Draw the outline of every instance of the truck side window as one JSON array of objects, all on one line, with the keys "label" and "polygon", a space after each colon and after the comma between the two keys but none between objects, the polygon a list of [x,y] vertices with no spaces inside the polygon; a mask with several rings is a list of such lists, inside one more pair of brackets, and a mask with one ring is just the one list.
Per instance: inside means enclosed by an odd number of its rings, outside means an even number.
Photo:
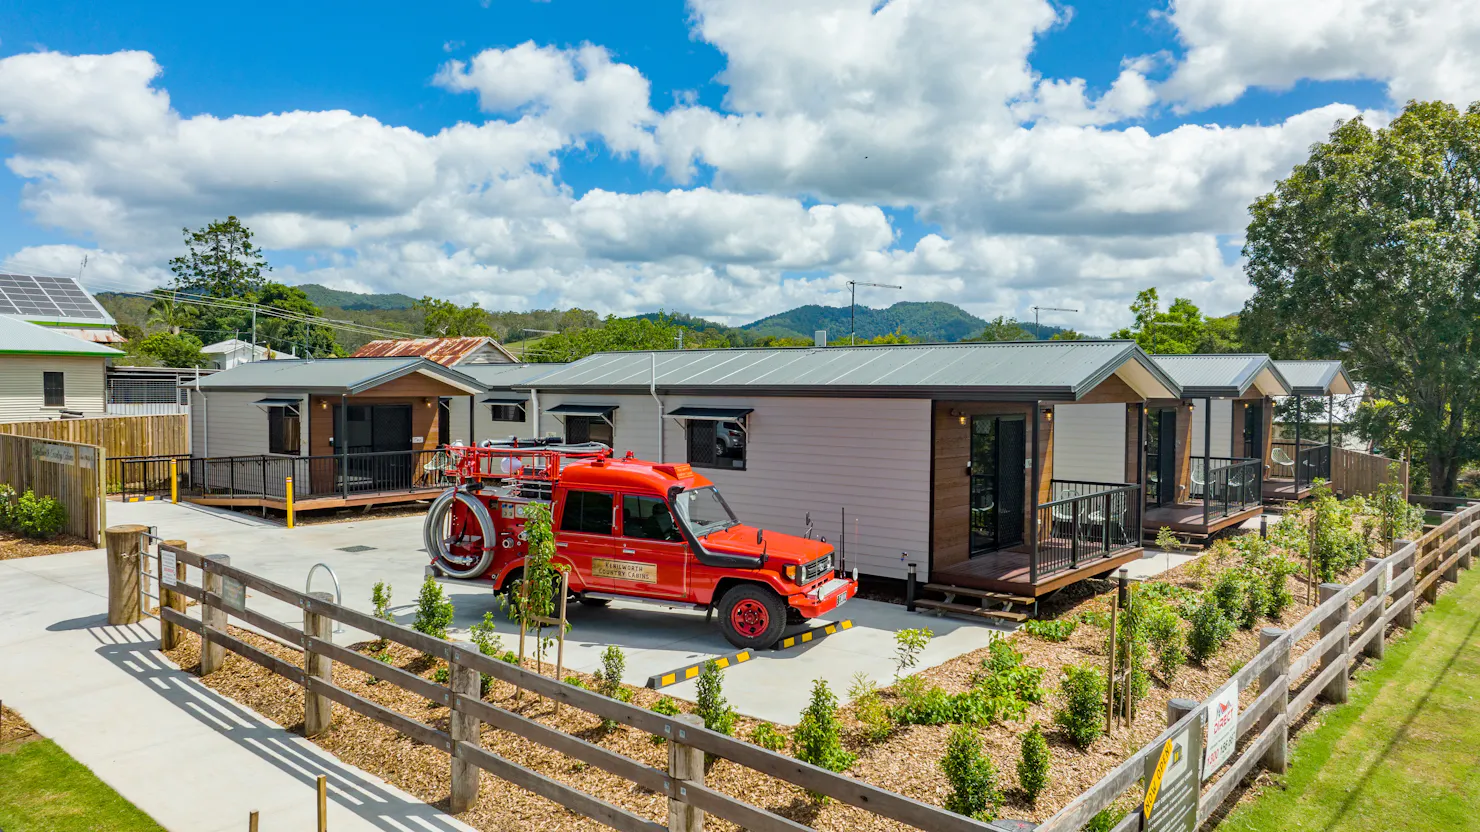
[{"label": "truck side window", "polygon": [[622,503],[623,522],[622,529],[623,537],[672,542],[680,542],[682,538],[667,504],[662,498],[644,496],[624,495]]},{"label": "truck side window", "polygon": [[609,535],[613,533],[612,524],[614,501],[614,494],[572,490],[566,493],[561,523],[561,531]]}]

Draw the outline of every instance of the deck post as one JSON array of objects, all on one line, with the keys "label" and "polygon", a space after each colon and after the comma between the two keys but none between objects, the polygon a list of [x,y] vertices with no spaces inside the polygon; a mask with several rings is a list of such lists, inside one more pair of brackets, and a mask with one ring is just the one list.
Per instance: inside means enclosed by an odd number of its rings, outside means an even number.
[{"label": "deck post", "polygon": [[[1284,689],[1276,701],[1259,720],[1255,730],[1261,731],[1281,716],[1287,716],[1290,685],[1287,678],[1281,683],[1282,678],[1287,677],[1290,661],[1289,641],[1285,641],[1279,650],[1277,658],[1260,676],[1259,681],[1261,693],[1270,689],[1273,684],[1280,683]],[[1285,773],[1287,765],[1289,728],[1287,719],[1285,728],[1278,735],[1261,761],[1264,768],[1277,774]],[[1283,629],[1266,627],[1260,630],[1260,646],[1261,652],[1282,639],[1286,633]]]},{"label": "deck post", "polygon": [[[1332,703],[1343,703],[1348,700],[1349,674],[1346,669],[1348,661],[1350,638],[1350,603],[1343,605],[1320,623],[1320,633],[1323,637],[1340,630],[1341,635],[1336,641],[1322,656],[1318,667],[1323,670],[1333,665],[1339,665],[1343,668],[1323,691],[1322,696]],[[1345,587],[1340,583],[1322,583],[1319,587],[1319,596],[1321,603],[1339,595]]]},{"label": "deck post", "polygon": [[340,488],[342,498],[348,500],[348,488],[349,474],[347,463],[348,438],[347,433],[347,396],[341,393],[338,413],[337,424],[335,428],[336,446],[335,451],[340,455]]},{"label": "deck post", "polygon": [[1302,420],[1302,396],[1295,394],[1295,441],[1294,470],[1292,475],[1293,497],[1297,500],[1299,499],[1300,483],[1301,424]]},{"label": "deck post", "polygon": [[1328,434],[1326,472],[1326,479],[1332,479],[1332,464],[1334,460],[1334,394],[1328,392]]},{"label": "deck post", "polygon": [[1203,523],[1205,530],[1210,525],[1211,497],[1211,428],[1212,422],[1211,405],[1212,397],[1204,397],[1205,407],[1204,453],[1203,518]]},{"label": "deck post", "polygon": [[1145,502],[1148,497],[1147,490],[1147,475],[1146,456],[1147,440],[1146,427],[1147,406],[1144,401],[1137,407],[1137,440],[1138,444],[1137,461],[1137,482],[1139,489],[1136,498],[1134,517],[1135,539],[1138,545],[1144,543],[1144,514]]},{"label": "deck post", "polygon": [[1029,543],[1030,555],[1030,582],[1036,586],[1038,580],[1039,552],[1038,548],[1040,515],[1039,506],[1041,482],[1041,468],[1039,462],[1041,408],[1041,402],[1036,400],[1032,404],[1031,416],[1032,434],[1032,445],[1030,457],[1031,473],[1031,494],[1028,504],[1031,508],[1031,522],[1029,526],[1030,539]]}]

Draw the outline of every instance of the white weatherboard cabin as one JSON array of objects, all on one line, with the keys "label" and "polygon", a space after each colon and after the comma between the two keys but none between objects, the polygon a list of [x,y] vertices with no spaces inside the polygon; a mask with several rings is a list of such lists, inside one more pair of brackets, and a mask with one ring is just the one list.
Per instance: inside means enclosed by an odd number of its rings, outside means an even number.
[{"label": "white weatherboard cabin", "polygon": [[[920,577],[942,584],[1035,597],[1140,556],[1143,403],[1181,395],[1174,382],[1131,342],[1084,341],[611,353],[591,356],[508,387],[527,396],[529,434],[605,442],[646,459],[688,463],[714,481],[744,521],[790,533],[804,533],[809,514],[816,534],[844,547],[845,565],[867,575],[903,579],[912,565]],[[1071,403],[1105,403],[1121,415],[1117,428],[1101,437],[1121,463],[1107,482],[1063,479],[1055,446],[1055,406]]]},{"label": "white weatherboard cabin", "polygon": [[105,372],[109,357],[123,355],[119,350],[0,314],[0,422],[30,421],[101,416],[105,413]]}]

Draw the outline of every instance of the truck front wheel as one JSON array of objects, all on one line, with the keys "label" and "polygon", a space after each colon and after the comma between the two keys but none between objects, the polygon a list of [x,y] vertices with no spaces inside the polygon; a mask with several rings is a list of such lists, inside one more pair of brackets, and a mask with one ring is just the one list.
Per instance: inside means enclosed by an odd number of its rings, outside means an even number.
[{"label": "truck front wheel", "polygon": [[744,649],[758,649],[768,647],[779,640],[787,620],[786,606],[782,599],[769,589],[751,584],[742,584],[731,589],[722,597],[719,604],[720,626],[727,640],[734,646]]}]

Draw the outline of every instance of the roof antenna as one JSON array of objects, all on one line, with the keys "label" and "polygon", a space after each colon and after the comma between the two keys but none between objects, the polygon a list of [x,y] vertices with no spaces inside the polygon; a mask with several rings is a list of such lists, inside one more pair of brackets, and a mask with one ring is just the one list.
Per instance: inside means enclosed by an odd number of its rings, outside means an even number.
[{"label": "roof antenna", "polygon": [[77,278],[78,282],[81,282],[83,273],[88,263],[88,255],[84,255],[82,258]]}]

